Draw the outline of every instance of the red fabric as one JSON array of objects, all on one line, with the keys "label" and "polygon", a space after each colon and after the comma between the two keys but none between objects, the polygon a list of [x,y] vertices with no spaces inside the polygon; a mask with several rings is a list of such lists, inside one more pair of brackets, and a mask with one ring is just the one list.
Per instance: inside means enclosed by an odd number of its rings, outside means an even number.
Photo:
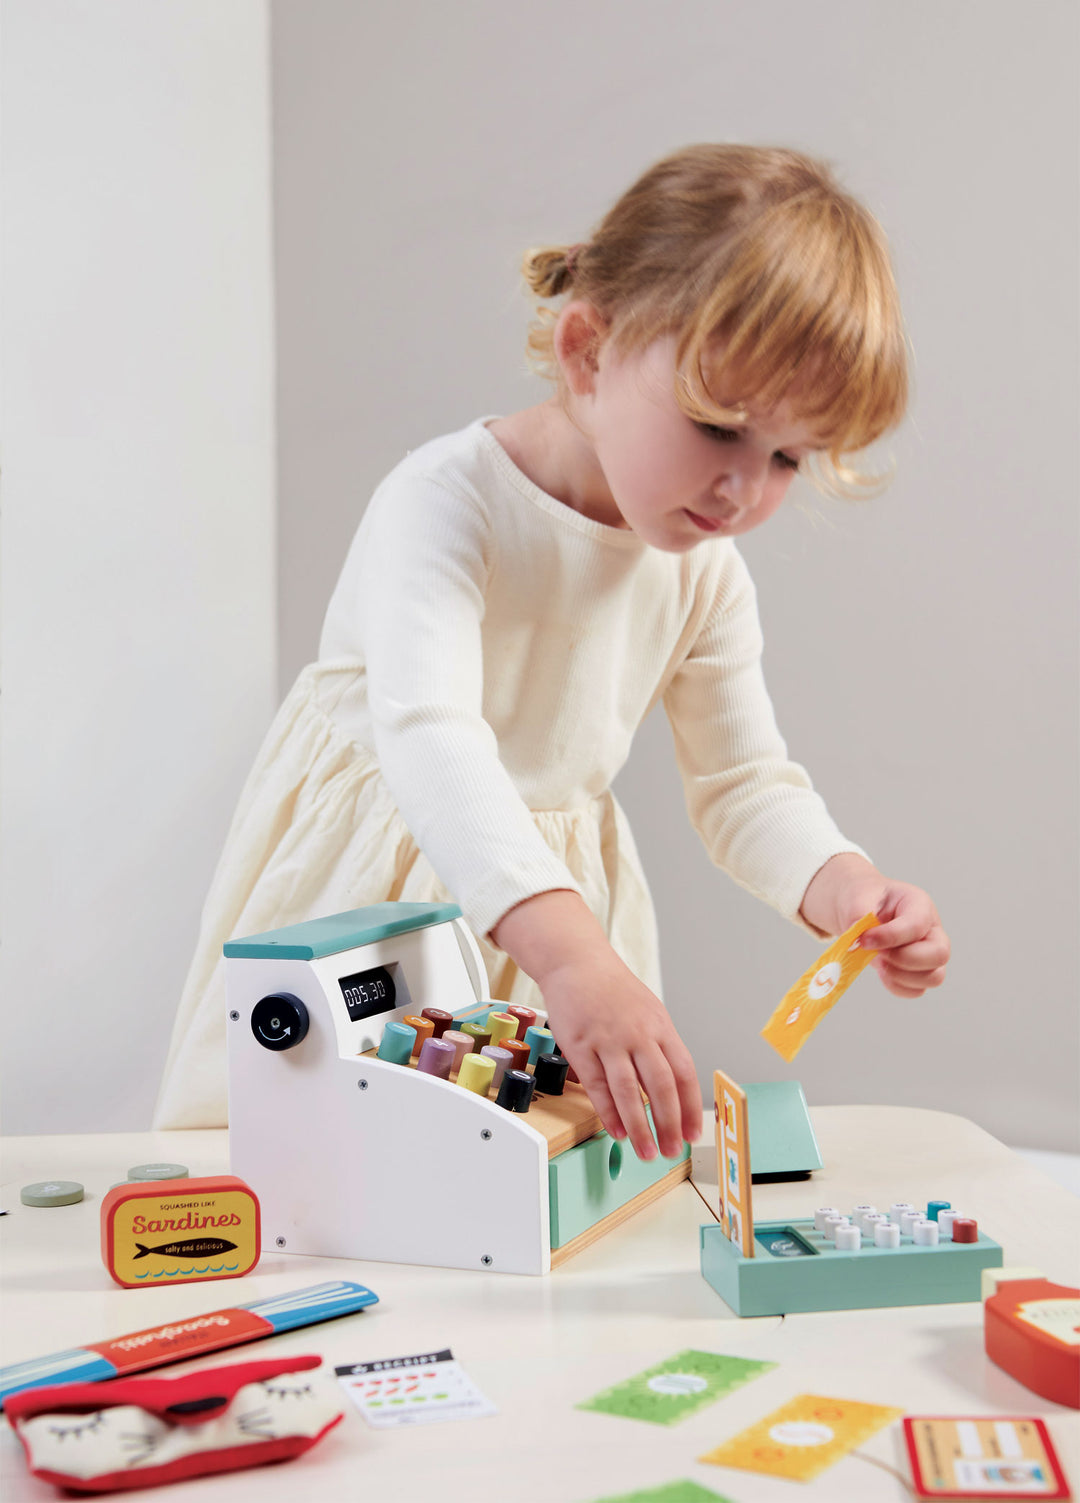
[{"label": "red fabric", "polygon": [[[24,1390],[3,1400],[4,1413],[11,1421],[43,1413],[90,1412],[126,1404],[134,1405],[175,1423],[186,1424],[205,1423],[221,1412],[240,1388],[249,1383],[262,1381],[285,1373],[312,1369],[322,1364],[320,1356],[303,1356],[287,1359],[269,1359],[202,1370],[171,1378],[120,1378],[90,1383],[74,1383]],[[174,1405],[189,1403],[210,1397],[221,1397],[221,1404],[189,1414],[170,1413]]]}]

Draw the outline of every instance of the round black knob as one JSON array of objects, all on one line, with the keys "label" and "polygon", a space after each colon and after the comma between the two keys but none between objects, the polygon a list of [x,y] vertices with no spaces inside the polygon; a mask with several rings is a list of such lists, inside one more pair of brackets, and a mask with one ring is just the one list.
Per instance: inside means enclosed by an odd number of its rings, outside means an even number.
[{"label": "round black knob", "polygon": [[251,1015],[251,1027],[254,1037],[263,1047],[275,1051],[283,1051],[294,1047],[304,1039],[309,1029],[309,1014],[305,1004],[293,995],[281,993],[263,997],[255,1006]]}]

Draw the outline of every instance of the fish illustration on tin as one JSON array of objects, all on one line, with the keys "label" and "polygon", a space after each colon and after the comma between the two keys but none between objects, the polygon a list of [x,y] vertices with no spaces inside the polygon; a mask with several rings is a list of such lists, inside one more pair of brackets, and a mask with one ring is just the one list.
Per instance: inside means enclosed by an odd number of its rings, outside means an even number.
[{"label": "fish illustration on tin", "polygon": [[182,1259],[208,1257],[234,1250],[237,1245],[227,1240],[214,1238],[193,1238],[183,1241],[173,1242],[156,1247],[150,1247],[138,1242],[134,1243],[138,1250],[131,1261],[135,1261],[150,1255],[157,1255]]}]

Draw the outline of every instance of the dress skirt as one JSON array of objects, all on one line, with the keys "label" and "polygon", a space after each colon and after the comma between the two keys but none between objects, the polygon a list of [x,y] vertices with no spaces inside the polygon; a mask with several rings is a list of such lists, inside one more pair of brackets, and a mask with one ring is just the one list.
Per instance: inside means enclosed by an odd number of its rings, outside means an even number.
[{"label": "dress skirt", "polygon": [[[227,1125],[225,999],[222,952],[225,941],[384,901],[435,902],[454,901],[405,826],[377,762],[336,723],[324,705],[337,702],[343,675],[356,676],[357,664],[339,661],[305,667],[276,716],[244,788],[203,911],[197,947],[180,1000],[154,1119],[156,1129],[216,1127]],[[539,834],[564,863],[622,959],[645,984],[660,994],[657,934],[651,898],[626,816],[610,791],[572,808],[531,811]],[[543,1008],[539,987],[504,953],[478,934],[493,1000]]]}]

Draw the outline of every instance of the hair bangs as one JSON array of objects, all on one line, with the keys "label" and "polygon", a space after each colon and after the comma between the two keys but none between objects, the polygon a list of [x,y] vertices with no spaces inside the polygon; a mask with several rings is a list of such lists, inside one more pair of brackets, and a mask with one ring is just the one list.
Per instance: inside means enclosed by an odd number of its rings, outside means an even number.
[{"label": "hair bangs", "polygon": [[862,474],[844,458],[869,446],[901,421],[908,399],[907,350],[896,289],[884,244],[872,220],[855,205],[803,194],[765,213],[729,267],[719,277],[679,339],[677,399],[695,421],[742,423],[751,404],[767,411],[786,401],[820,437],[820,449],[809,468],[821,488],[840,495],[876,491],[890,476]]}]

